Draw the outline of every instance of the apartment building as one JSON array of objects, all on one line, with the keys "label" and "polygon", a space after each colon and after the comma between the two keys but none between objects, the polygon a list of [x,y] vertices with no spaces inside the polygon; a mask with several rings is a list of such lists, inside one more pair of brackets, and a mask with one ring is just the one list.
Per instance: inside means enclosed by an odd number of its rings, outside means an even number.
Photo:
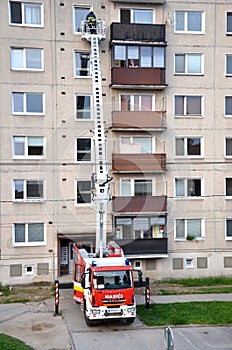
[{"label": "apartment building", "polygon": [[116,240],[136,269],[141,269],[144,275],[154,279],[231,275],[232,259],[232,179],[231,170],[232,148],[232,95],[231,90],[232,68],[232,2],[205,1],[133,0],[102,0],[98,2],[62,0],[36,0],[24,1],[5,0],[2,5],[0,38],[1,76],[0,85],[1,93],[0,130],[1,134],[0,199],[0,282],[6,284],[54,281],[58,276],[72,273],[72,247],[75,242],[81,242],[93,250],[95,245],[96,214],[91,192],[91,177],[94,168],[93,113],[90,43],[81,37],[81,22],[92,8],[99,19],[105,19],[106,39],[100,43],[103,109],[107,139],[108,169],[113,179],[110,185],[110,200],[108,208],[107,238]]}]

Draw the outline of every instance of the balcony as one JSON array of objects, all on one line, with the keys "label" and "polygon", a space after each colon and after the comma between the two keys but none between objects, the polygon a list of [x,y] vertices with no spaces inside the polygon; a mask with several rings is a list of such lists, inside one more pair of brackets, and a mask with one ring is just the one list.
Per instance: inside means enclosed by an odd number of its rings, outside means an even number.
[{"label": "balcony", "polygon": [[128,41],[129,42],[133,41],[134,42],[138,42],[161,43],[165,44],[166,42],[165,33],[166,35],[165,25],[161,24],[136,24],[116,23],[112,23],[110,27],[110,39],[111,43],[117,43],[123,41],[124,43]]},{"label": "balcony", "polygon": [[112,209],[113,213],[119,215],[119,214],[124,215],[131,215],[141,213],[151,213],[153,214],[158,213],[158,214],[162,213],[166,213],[167,207],[167,200],[166,196],[137,196],[133,197],[129,196],[123,196],[119,197],[113,197],[112,200]]},{"label": "balcony", "polygon": [[162,111],[112,111],[112,125],[111,130],[116,131],[124,131],[122,130],[131,131],[163,131],[166,127],[166,113]]},{"label": "balcony", "polygon": [[130,154],[124,153],[126,154],[113,154],[112,159],[112,172],[123,173],[158,173],[166,171],[166,154],[144,154],[146,153],[138,154]]},{"label": "balcony", "polygon": [[122,240],[118,240],[116,241],[119,246],[123,249],[125,256],[129,258],[144,257],[148,256],[150,257],[155,255],[158,257],[167,257],[168,251],[168,239],[166,238],[154,238],[149,239],[145,238],[147,239],[136,239],[132,241]]},{"label": "balcony", "polygon": [[167,84],[166,83],[165,74],[166,68],[143,68],[137,67],[139,68],[119,67],[113,67],[111,70],[111,87],[119,89],[157,89],[161,90],[166,88]]}]

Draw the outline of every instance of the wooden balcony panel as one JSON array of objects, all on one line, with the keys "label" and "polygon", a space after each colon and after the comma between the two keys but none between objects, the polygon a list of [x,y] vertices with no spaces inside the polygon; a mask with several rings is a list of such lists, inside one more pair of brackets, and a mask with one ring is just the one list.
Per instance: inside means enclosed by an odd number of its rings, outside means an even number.
[{"label": "wooden balcony panel", "polygon": [[126,154],[113,154],[112,161],[112,172],[119,172],[142,173],[146,172],[147,173],[162,172],[166,170],[166,154],[131,154],[124,153]]},{"label": "wooden balcony panel", "polygon": [[165,68],[143,68],[137,67],[139,68],[119,67],[113,67],[111,71],[111,85],[113,88],[115,84],[117,89],[119,85],[125,85],[125,88],[128,88],[128,86],[133,86],[140,89],[147,86],[150,88],[164,89],[166,87],[165,76]]},{"label": "wooden balcony panel", "polygon": [[165,112],[159,111],[112,111],[112,129],[132,129],[137,131],[142,130],[140,131],[149,130],[153,130],[157,129],[160,130],[165,129],[166,125]]},{"label": "wooden balcony panel", "polygon": [[115,23],[111,23],[110,30],[110,38],[111,42],[124,41],[133,41],[137,42],[141,41],[144,42],[161,43],[166,44],[166,38],[165,40],[166,33],[166,29],[165,25],[161,24],[139,24]]},{"label": "wooden balcony panel", "polygon": [[166,213],[167,209],[167,200],[166,196],[137,196],[133,197],[129,196],[122,196],[120,197],[113,197],[112,200],[112,207],[113,213],[124,213],[122,214],[129,213],[127,214],[136,213]]},{"label": "wooden balcony panel", "polygon": [[155,254],[160,255],[167,254],[168,252],[168,239],[166,238],[152,238],[150,239],[136,239],[130,242],[122,240],[117,240],[117,244],[123,249],[124,253],[126,256],[131,255],[150,255]]}]

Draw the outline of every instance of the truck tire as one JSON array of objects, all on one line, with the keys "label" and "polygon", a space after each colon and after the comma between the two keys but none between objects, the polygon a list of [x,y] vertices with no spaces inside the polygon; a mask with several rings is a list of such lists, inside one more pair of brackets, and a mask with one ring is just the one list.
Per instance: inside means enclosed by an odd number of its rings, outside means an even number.
[{"label": "truck tire", "polygon": [[126,320],[127,324],[133,324],[133,323],[135,319],[136,318],[127,318]]},{"label": "truck tire", "polygon": [[86,303],[84,300],[84,315],[86,323],[86,325],[90,327],[95,325],[95,321],[94,320],[90,320],[88,316],[87,317],[86,307]]}]

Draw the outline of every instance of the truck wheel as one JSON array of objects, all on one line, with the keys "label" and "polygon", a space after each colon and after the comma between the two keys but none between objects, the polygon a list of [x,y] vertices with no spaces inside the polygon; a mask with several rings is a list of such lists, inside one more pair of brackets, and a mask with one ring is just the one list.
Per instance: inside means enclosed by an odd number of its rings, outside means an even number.
[{"label": "truck wheel", "polygon": [[136,318],[127,318],[126,320],[127,324],[133,324],[133,323],[135,319]]},{"label": "truck wheel", "polygon": [[86,308],[86,304],[84,300],[84,315],[86,323],[86,325],[90,327],[94,325],[95,323],[95,321],[94,320],[90,320],[88,316],[87,315]]}]

